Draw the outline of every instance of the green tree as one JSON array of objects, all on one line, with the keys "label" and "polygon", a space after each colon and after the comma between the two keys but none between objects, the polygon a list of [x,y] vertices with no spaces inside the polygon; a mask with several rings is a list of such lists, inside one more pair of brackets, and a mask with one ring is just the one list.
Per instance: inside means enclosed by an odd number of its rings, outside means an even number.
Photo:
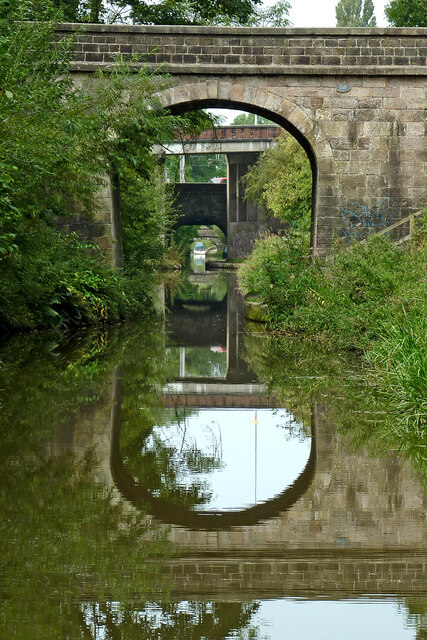
[{"label": "green tree", "polygon": [[233,21],[242,24],[247,24],[261,0],[196,0],[161,0],[157,2],[153,0],[115,0],[111,3],[103,0],[54,0],[55,6],[61,10],[64,18],[71,21],[96,23],[101,22],[119,22],[130,18],[134,24],[210,24]]},{"label": "green tree", "polygon": [[218,177],[227,177],[227,163],[225,154],[200,154],[187,156],[188,160],[186,163],[186,179],[190,182],[209,182],[211,178]]},{"label": "green tree", "polygon": [[[241,113],[236,116],[233,120],[231,124],[234,125],[255,125],[255,114],[251,113]],[[261,116],[257,116],[257,124],[274,124],[273,122]]]},{"label": "green tree", "polygon": [[54,5],[61,11],[64,20],[75,22],[88,22],[92,23],[105,22],[113,23],[131,19],[134,24],[192,24],[208,25],[219,24],[228,25],[273,26],[282,27],[290,25],[288,18],[290,3],[286,0],[278,0],[274,5],[267,7],[261,7],[261,0],[164,0],[157,1],[151,0],[114,0],[110,3],[103,0],[53,0]]},{"label": "green tree", "polygon": [[[227,177],[227,164],[225,154],[189,154],[185,156],[185,182],[209,182],[212,177]],[[169,182],[180,182],[179,160],[179,156],[170,155],[166,157],[166,169]]]},{"label": "green tree", "polygon": [[374,5],[372,0],[363,0],[363,6],[362,4],[362,0],[340,0],[336,6],[336,27],[376,27],[376,19],[374,15]]},{"label": "green tree", "polygon": [[291,22],[289,21],[288,16],[291,5],[287,0],[278,0],[275,4],[267,7],[257,8],[250,19],[250,22],[253,26],[266,27],[270,26],[275,27],[284,27],[291,26]]},{"label": "green tree", "polygon": [[385,7],[385,14],[391,26],[398,27],[427,27],[427,0],[391,0]]},{"label": "green tree", "polygon": [[306,230],[310,228],[311,209],[312,175],[309,159],[301,146],[291,135],[284,135],[279,138],[278,144],[267,151],[261,156],[257,163],[252,166],[243,178],[247,198],[266,207],[267,211],[296,228]]},{"label": "green tree", "polygon": [[[68,69],[72,42],[67,39],[54,43],[51,5],[42,3],[39,14],[29,13],[29,2],[3,5],[0,15],[0,203],[0,325],[30,327],[68,322],[93,322],[98,320],[115,319],[136,304],[138,296],[146,300],[154,268],[165,250],[164,233],[170,212],[170,201],[156,176],[156,160],[150,153],[153,143],[174,139],[179,131],[189,132],[206,128],[211,119],[205,114],[188,114],[176,117],[166,113],[152,94],[165,85],[165,78],[142,69],[139,73],[132,73],[119,59],[110,74],[99,74],[89,91],[77,88],[72,82]],[[139,288],[128,289],[124,276],[113,272],[103,261],[101,255],[72,237],[67,238],[56,229],[58,217],[70,220],[77,215],[88,215],[96,209],[96,194],[113,166],[123,183],[123,203],[127,265],[135,271],[135,264],[143,275]],[[40,17],[36,26],[25,20]],[[143,231],[145,244],[140,240]]]}]

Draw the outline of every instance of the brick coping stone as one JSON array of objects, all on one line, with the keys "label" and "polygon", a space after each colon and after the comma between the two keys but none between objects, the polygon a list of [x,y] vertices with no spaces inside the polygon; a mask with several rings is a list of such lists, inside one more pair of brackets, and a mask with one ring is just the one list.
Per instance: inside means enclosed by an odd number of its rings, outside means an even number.
[{"label": "brick coping stone", "polygon": [[413,36],[418,37],[427,36],[427,27],[388,27],[362,28],[358,27],[346,28],[337,27],[333,28],[321,28],[311,27],[307,28],[257,27],[197,26],[173,25],[146,25],[112,24],[64,23],[59,23],[56,27],[56,31],[76,31],[80,29],[89,32],[148,33],[222,35],[268,35],[281,36],[303,35],[352,36],[377,37],[382,35],[387,36],[401,36],[408,37]]}]

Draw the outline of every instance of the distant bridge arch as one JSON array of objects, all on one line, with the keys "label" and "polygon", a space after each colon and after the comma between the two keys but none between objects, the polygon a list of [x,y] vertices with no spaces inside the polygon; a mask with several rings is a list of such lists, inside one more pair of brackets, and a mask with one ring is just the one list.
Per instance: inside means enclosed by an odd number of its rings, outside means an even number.
[{"label": "distant bridge arch", "polygon": [[[236,109],[255,113],[271,120],[294,136],[306,152],[311,165],[313,190],[312,207],[311,243],[312,251],[317,254],[317,178],[319,169],[330,174],[335,173],[332,149],[326,135],[322,130],[320,123],[313,118],[310,112],[289,99],[272,90],[238,82],[233,83],[210,79],[205,81],[178,85],[161,91],[157,95],[163,106],[176,113],[182,113],[187,111],[208,108],[223,108]],[[234,233],[242,233],[242,226],[234,231],[233,224],[244,221],[229,219],[228,229],[229,243]],[[249,245],[257,235],[269,226],[265,222],[253,233],[254,238],[249,237]],[[223,225],[214,222],[224,231]],[[187,221],[180,224],[189,224]],[[275,226],[279,227],[278,221]]]}]

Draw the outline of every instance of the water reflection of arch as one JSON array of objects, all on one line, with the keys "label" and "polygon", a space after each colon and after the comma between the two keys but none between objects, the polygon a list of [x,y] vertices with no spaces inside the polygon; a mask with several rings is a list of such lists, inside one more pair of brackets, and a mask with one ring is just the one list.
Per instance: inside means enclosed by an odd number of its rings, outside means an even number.
[{"label": "water reflection of arch", "polygon": [[305,467],[292,484],[281,493],[266,501],[243,510],[211,511],[193,511],[185,507],[152,495],[149,490],[137,484],[133,477],[126,469],[121,456],[120,447],[120,404],[116,403],[113,418],[113,427],[110,466],[113,479],[122,496],[137,508],[146,509],[157,519],[169,524],[183,526],[189,529],[202,530],[222,530],[237,526],[245,526],[254,525],[262,521],[270,519],[288,510],[305,494],[312,482],[315,472],[317,457],[315,419],[312,411],[311,430],[311,445],[310,454]]},{"label": "water reflection of arch", "polygon": [[172,310],[173,311],[167,319],[167,326],[168,340],[173,344],[180,346],[209,346],[212,344],[226,344],[227,336],[227,301],[226,296],[220,301],[180,301],[175,303]]},{"label": "water reflection of arch", "polygon": [[[178,346],[209,346],[213,344],[226,344],[227,328],[227,309],[228,285],[225,285],[222,297],[218,299],[214,297],[201,297],[197,299],[186,296],[185,292],[170,305],[166,328],[169,342]],[[198,274],[192,274],[186,278],[193,285],[199,285],[214,284],[222,279],[223,274],[206,272]]]}]

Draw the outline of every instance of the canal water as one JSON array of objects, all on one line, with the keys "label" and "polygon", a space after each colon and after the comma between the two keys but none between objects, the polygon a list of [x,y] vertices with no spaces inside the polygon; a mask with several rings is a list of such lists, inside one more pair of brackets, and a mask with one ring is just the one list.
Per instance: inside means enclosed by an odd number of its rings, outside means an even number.
[{"label": "canal water", "polygon": [[427,593],[426,464],[423,443],[400,438],[374,389],[367,388],[358,358],[298,342],[266,336],[258,326],[245,323],[242,302],[232,274],[205,271],[197,265],[187,279],[164,287],[159,316],[96,332],[84,332],[67,339],[60,335],[16,336],[0,348],[2,457],[1,462],[1,579],[0,637],[21,639],[174,640],[321,640],[332,639],[419,640],[427,638]]}]

